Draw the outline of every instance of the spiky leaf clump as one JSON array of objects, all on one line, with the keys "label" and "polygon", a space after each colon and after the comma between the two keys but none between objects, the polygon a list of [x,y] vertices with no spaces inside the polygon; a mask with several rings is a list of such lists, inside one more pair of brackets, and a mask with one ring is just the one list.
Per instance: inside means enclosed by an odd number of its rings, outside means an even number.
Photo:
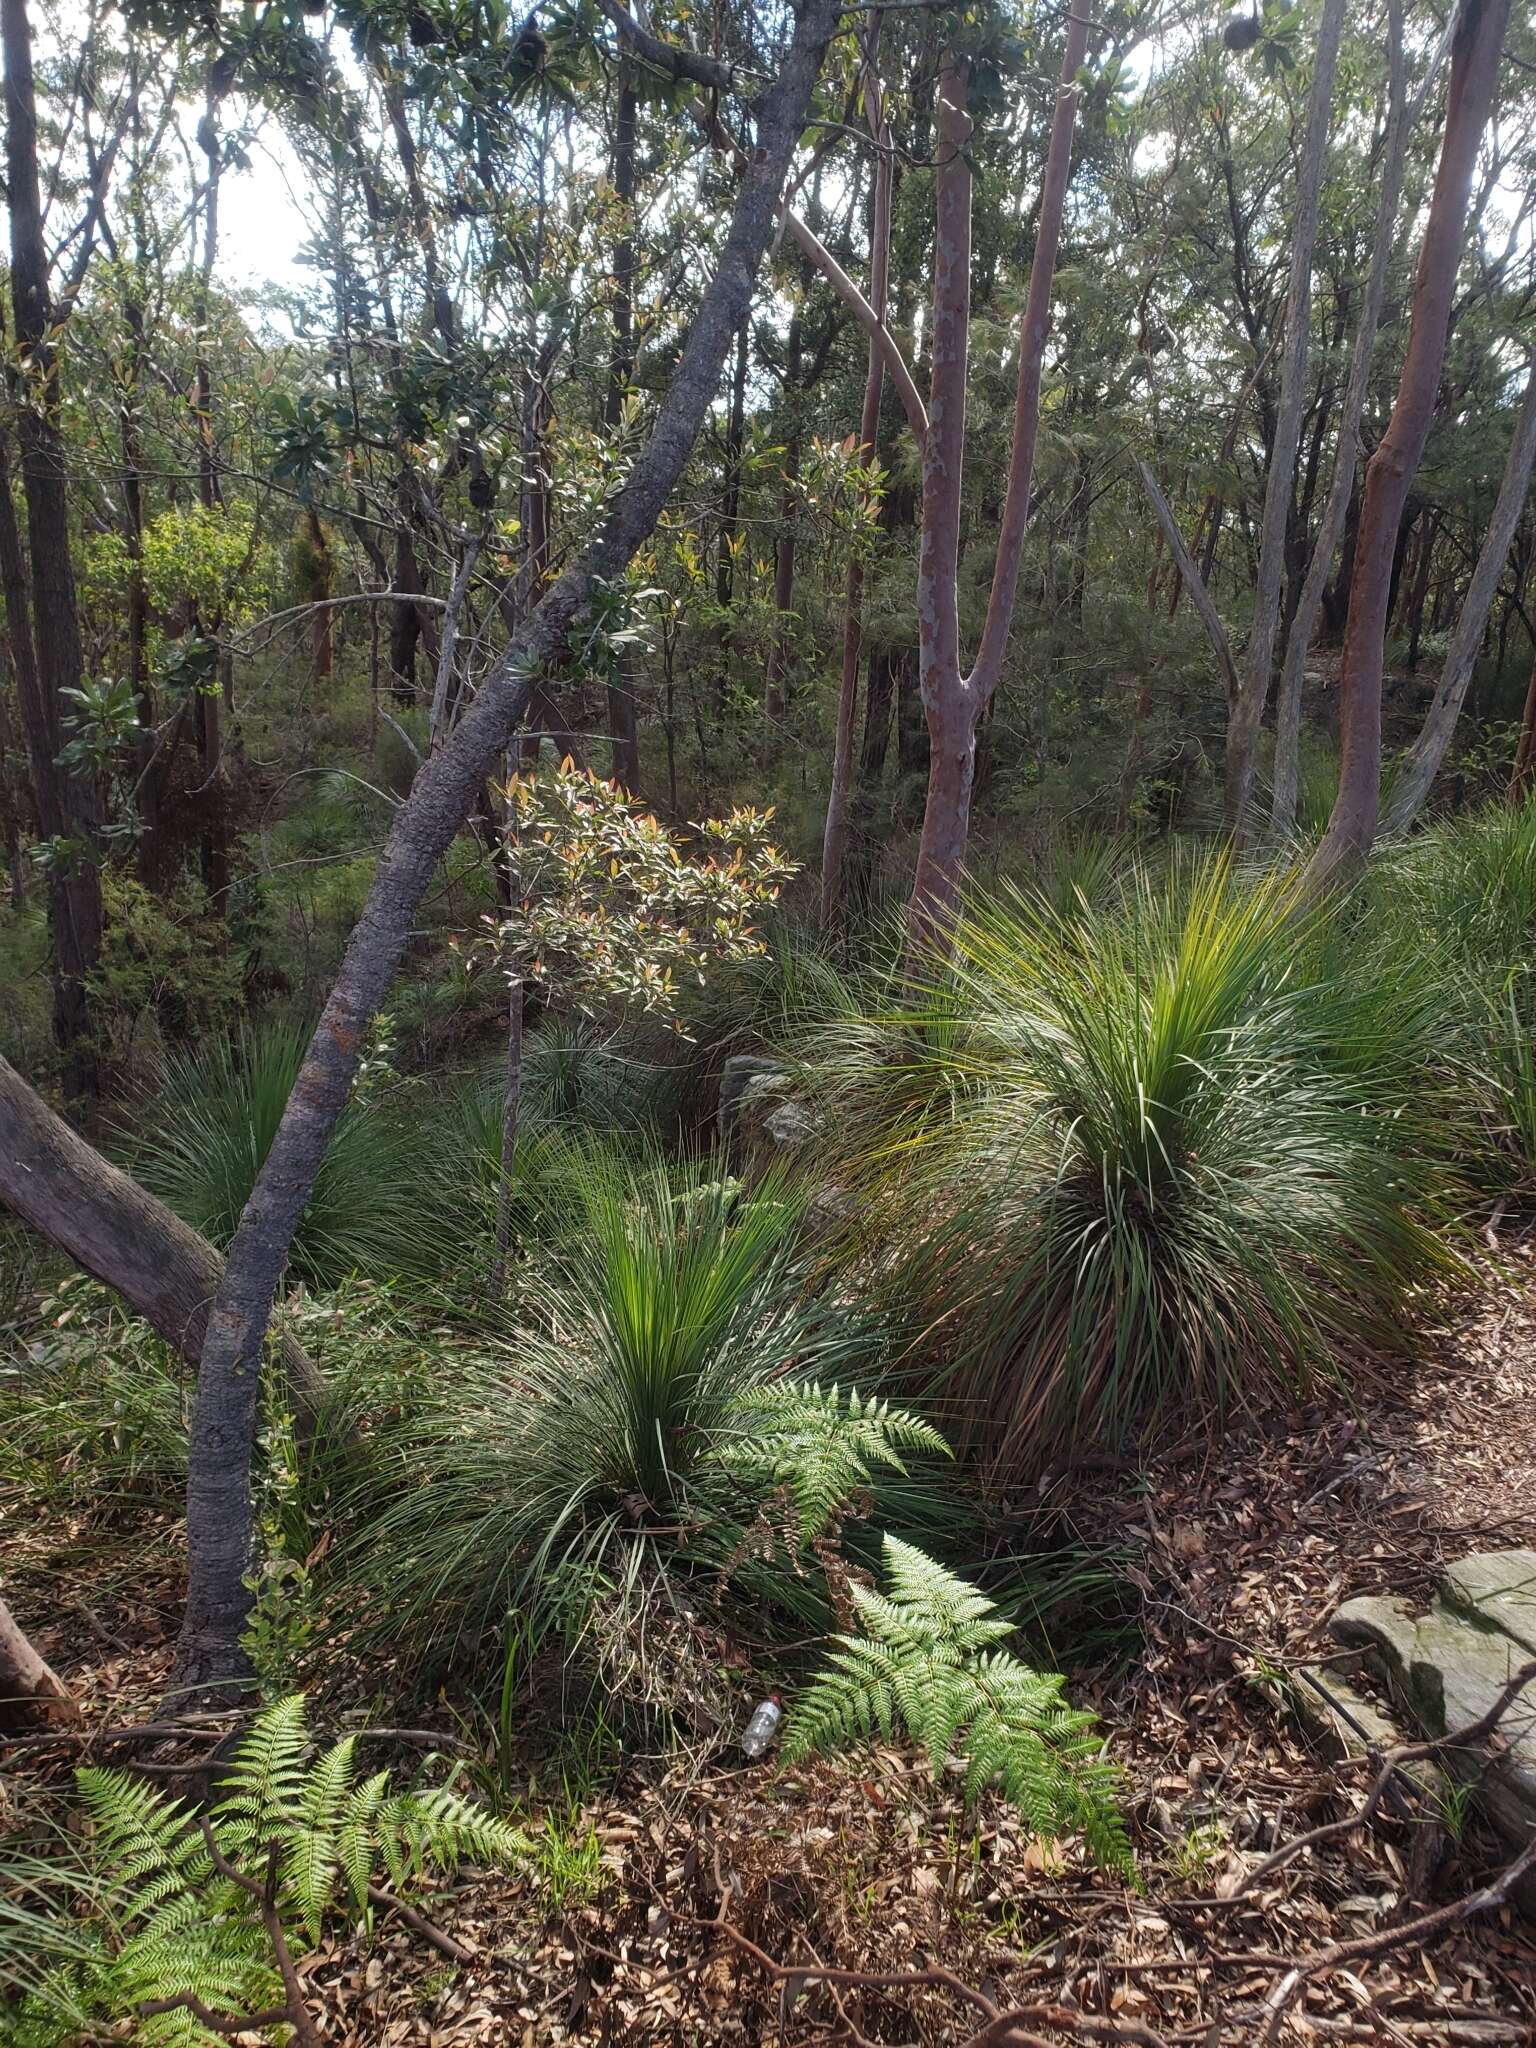
[{"label": "spiky leaf clump", "polygon": [[1120,1805],[1121,1773],[1105,1758],[1090,1715],[1069,1705],[1061,1676],[1035,1671],[1002,1646],[1012,1627],[984,1595],[916,1548],[888,1535],[883,1546],[888,1593],[855,1586],[851,1593],[866,1627],[862,1635],[847,1635],[791,1714],[785,1735],[786,1761],[903,1731],[923,1747],[936,1778],[956,1751],[964,1759],[967,1800],[996,1784],[1043,1839],[1079,1832],[1100,1864],[1130,1874],[1134,1864]]},{"label": "spiky leaf clump", "polygon": [[1252,878],[1217,860],[1165,877],[1130,873],[1116,898],[1064,917],[1039,896],[1008,894],[970,905],[949,962],[903,1011],[873,1020],[851,1058],[848,1035],[819,1054],[819,1080],[884,1300],[905,1306],[915,1359],[942,1358],[936,1387],[1000,1484],[1023,1476],[1082,1438],[1115,1441],[1159,1418],[1218,1420],[1254,1397],[1401,1347],[1414,1287],[1456,1269],[1454,1252],[1433,1225],[1445,1208],[1445,1163],[1426,1119],[1433,1103],[1408,1052],[1423,1049],[1422,982],[1365,987],[1346,972],[1354,905],[1307,905],[1284,873]]},{"label": "spiky leaf clump", "polygon": [[798,1555],[859,1495],[945,1445],[919,1418],[848,1391],[848,1377],[872,1360],[871,1324],[804,1290],[797,1228],[804,1198],[776,1175],[742,1189],[708,1161],[685,1164],[591,1152],[569,1156],[568,1190],[581,1212],[568,1242],[551,1251],[549,1284],[532,1283],[524,1302],[532,1317],[504,1353],[464,1362],[390,1440],[399,1464],[382,1507],[364,1515],[356,1556],[375,1593],[370,1608],[393,1641],[406,1631],[426,1648],[468,1650],[497,1630],[511,1607],[567,1621],[668,1574],[720,1570],[751,1556],[755,1590],[803,1609],[808,1579]]}]

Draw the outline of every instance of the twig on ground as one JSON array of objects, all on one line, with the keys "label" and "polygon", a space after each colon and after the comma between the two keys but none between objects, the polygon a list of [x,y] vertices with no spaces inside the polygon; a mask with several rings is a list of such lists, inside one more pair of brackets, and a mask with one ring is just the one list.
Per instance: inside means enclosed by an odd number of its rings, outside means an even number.
[{"label": "twig on ground", "polygon": [[1370,1792],[1350,1816],[1319,1826],[1278,1847],[1247,1873],[1230,1898],[1199,1901],[1201,1905],[1228,1907],[1247,1897],[1260,1882],[1308,1848],[1336,1840],[1366,1825],[1373,1817],[1402,1765],[1428,1759],[1445,1750],[1473,1746],[1492,1733],[1516,1698],[1536,1676],[1536,1659],[1523,1664],[1510,1678],[1485,1714],[1439,1737],[1396,1747],[1382,1759]]}]

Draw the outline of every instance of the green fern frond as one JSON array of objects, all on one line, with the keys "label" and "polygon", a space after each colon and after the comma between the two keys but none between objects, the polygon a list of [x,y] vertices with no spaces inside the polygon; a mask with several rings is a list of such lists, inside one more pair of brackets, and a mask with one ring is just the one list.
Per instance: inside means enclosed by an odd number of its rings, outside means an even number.
[{"label": "green fern frond", "polygon": [[187,1806],[165,1798],[141,1779],[92,1765],[76,1773],[82,1802],[95,1827],[94,1862],[109,1878],[127,1919],[147,1916],[168,1902],[192,1895],[211,1872],[211,1863]]},{"label": "green fern frond", "polygon": [[877,1466],[905,1473],[906,1457],[916,1452],[948,1457],[950,1448],[940,1433],[916,1414],[850,1388],[782,1378],[747,1388],[732,1405],[739,1432],[725,1435],[714,1456],[732,1475],[752,1481],[763,1492],[785,1485],[795,1506],[801,1541],[809,1544],[855,1496],[869,1485]]},{"label": "green fern frond", "polygon": [[290,1835],[282,1861],[282,1880],[313,1944],[318,1942],[323,1915],[332,1902],[338,1859],[339,1837],[352,1780],[356,1736],[345,1736],[312,1765],[302,1788],[298,1822]]},{"label": "green fern frond", "polygon": [[1135,1867],[1120,1803],[1121,1773],[1102,1756],[1091,1715],[1070,1706],[1061,1677],[1036,1671],[998,1644],[1009,1628],[987,1597],[915,1548],[887,1535],[883,1548],[889,1592],[853,1589],[866,1635],[844,1636],[789,1717],[784,1748],[786,1762],[892,1731],[897,1721],[924,1750],[936,1778],[957,1751],[965,1760],[965,1797],[971,1801],[996,1784],[1042,1838],[1079,1832],[1100,1864],[1130,1875]]},{"label": "green fern frond", "polygon": [[[247,2013],[283,2002],[269,1935],[250,1894],[216,1871],[192,1811],[126,1774],[90,1767],[77,1773],[82,1802],[92,1825],[90,1867],[58,1881],[78,1893],[82,1916],[57,1925],[41,1915],[11,1914],[5,1926],[30,1933],[33,1967],[23,1978],[26,2030],[17,2048],[63,2048],[131,2017],[139,2048],[206,2048],[221,2041],[184,2008],[146,2015],[143,2006],[189,1994],[220,2013]],[[227,1795],[209,1816],[214,1839],[228,1861],[258,1877],[274,1845],[278,1854],[278,1908],[285,1921],[315,1942],[341,1891],[360,1907],[380,1859],[401,1890],[429,1864],[445,1875],[466,1860],[497,1864],[533,1850],[527,1835],[447,1788],[391,1794],[387,1770],[354,1784],[356,1736],[343,1737],[305,1770],[309,1742],[303,1698],[295,1696],[259,1715],[230,1762]]]},{"label": "green fern frond", "polygon": [[356,1786],[348,1794],[338,1835],[338,1860],[347,1882],[354,1907],[360,1909],[365,1904],[378,1853],[377,1823],[379,1810],[387,1792],[390,1773],[382,1769]]},{"label": "green fern frond", "polygon": [[310,1744],[304,1695],[298,1693],[278,1702],[258,1716],[236,1752],[226,1777],[227,1793],[213,1811],[221,1846],[262,1851],[274,1840],[286,1837],[302,1818],[305,1783],[305,1761]]}]

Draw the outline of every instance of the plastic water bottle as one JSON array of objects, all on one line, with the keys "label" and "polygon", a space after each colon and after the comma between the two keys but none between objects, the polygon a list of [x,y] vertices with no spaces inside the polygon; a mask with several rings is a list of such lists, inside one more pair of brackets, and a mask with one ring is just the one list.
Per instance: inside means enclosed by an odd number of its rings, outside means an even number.
[{"label": "plastic water bottle", "polygon": [[782,1707],[779,1694],[773,1693],[754,1708],[741,1737],[741,1750],[747,1758],[755,1759],[763,1755],[774,1738],[782,1719]]}]

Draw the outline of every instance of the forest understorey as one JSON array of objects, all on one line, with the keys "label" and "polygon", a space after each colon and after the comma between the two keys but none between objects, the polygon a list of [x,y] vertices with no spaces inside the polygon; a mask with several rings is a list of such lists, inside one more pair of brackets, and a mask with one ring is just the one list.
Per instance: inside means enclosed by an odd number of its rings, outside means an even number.
[{"label": "forest understorey", "polygon": [[[355,2044],[819,2042],[1241,2044],[1270,2041],[1518,2044],[1536,2039],[1536,1928],[1503,1898],[1470,1906],[1508,1864],[1471,1809],[1403,1800],[1394,1781],[1367,1819],[1297,1851],[1295,1844],[1365,1807],[1380,1760],[1332,1761],[1314,1747],[1287,1703],[1292,1671],[1339,1654],[1326,1625],[1342,1602],[1367,1592],[1426,1602],[1437,1571],[1467,1551],[1536,1544],[1536,1245],[1509,1235],[1487,1247],[1479,1290],[1428,1332],[1418,1369],[1391,1387],[1259,1416],[1131,1467],[1043,1482],[1016,1505],[1016,1545],[1112,1563],[1061,1596],[1070,1613],[1064,1657],[1101,1622],[1106,1651],[1097,1666],[1068,1665],[1075,1695],[1095,1709],[1126,1772],[1142,1888],[1112,1886],[994,1797],[967,1813],[911,1753],[890,1746],[781,1771],[772,1759],[744,1766],[727,1730],[687,1751],[619,1757],[560,1817],[568,1854],[496,1876],[467,1873],[432,1901],[425,1932],[384,1918],[367,1944],[332,1935],[298,1963],[323,2040]],[[59,1617],[36,1638],[83,1708],[79,1731],[11,1739],[0,1784],[0,1821],[9,1831],[64,1793],[83,1755],[136,1765],[164,1783],[199,1785],[235,1716],[170,1723],[156,1703],[170,1670],[181,1585],[178,1530],[151,1519],[114,1532],[47,1515],[12,1545],[15,1598]],[[421,1729],[369,1731],[383,1751],[462,1750],[462,1727],[446,1697]],[[123,1739],[138,1724],[172,1730],[161,1739]],[[342,1701],[356,1672],[327,1689]]]}]

